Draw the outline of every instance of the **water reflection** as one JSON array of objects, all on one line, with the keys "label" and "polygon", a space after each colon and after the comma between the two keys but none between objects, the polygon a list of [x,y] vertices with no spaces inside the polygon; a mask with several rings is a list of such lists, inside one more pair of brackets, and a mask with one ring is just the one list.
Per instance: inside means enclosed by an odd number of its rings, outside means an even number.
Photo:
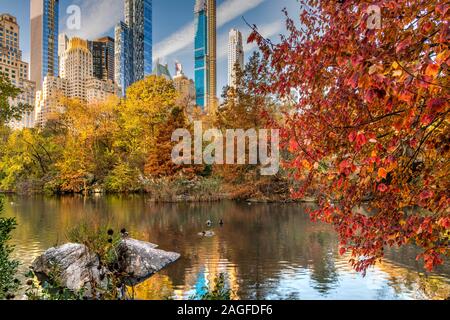
[{"label": "water reflection", "polygon": [[[83,198],[79,196],[61,197],[14,197],[7,198],[6,215],[17,216],[19,227],[14,234],[15,254],[22,262],[23,272],[33,259],[49,247],[65,242],[67,230],[83,220],[89,220],[119,228],[126,227],[134,237],[156,243],[163,249],[179,252],[183,258],[157,275],[135,288],[136,296],[142,299],[176,299],[187,298],[199,293],[221,273],[225,273],[234,298],[249,299],[436,299],[450,296],[450,271],[447,265],[427,277],[415,259],[417,251],[412,247],[388,251],[385,263],[371,270],[364,278],[351,270],[347,263],[348,258],[339,256],[337,236],[328,225],[312,223],[304,212],[306,207],[302,205],[252,204],[229,202],[206,204],[155,204],[140,196],[120,197],[116,196]],[[197,233],[207,229],[205,222],[210,219],[215,223],[212,227],[216,235],[210,238],[199,237]],[[216,223],[221,219],[225,220],[222,227]]]}]

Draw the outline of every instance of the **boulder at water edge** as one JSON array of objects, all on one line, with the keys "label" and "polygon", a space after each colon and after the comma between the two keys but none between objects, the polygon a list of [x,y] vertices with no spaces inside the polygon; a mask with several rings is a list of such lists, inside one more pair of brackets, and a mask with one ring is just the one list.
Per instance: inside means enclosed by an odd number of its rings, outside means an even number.
[{"label": "boulder at water edge", "polygon": [[[90,290],[92,284],[103,287],[102,279],[101,275],[105,273],[105,268],[100,266],[100,262],[97,256],[89,251],[87,247],[81,244],[70,243],[54,248],[50,248],[33,262],[32,268],[38,276],[48,276],[56,271],[61,285],[71,290],[77,291],[83,288]],[[122,239],[117,248],[118,256],[118,262],[120,271],[126,274],[125,281],[129,284],[136,284],[145,280],[171,263],[176,261],[181,256],[177,253],[164,251],[156,249],[157,245],[151,243],[130,239]]]}]

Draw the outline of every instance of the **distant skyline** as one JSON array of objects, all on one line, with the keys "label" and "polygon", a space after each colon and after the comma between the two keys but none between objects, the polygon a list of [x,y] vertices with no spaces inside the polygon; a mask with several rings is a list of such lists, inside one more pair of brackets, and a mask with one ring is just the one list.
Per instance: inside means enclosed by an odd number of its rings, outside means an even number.
[{"label": "distant skyline", "polygon": [[[256,46],[247,44],[247,38],[251,31],[242,19],[243,15],[249,23],[257,25],[261,33],[275,41],[279,38],[278,35],[285,32],[283,8],[287,8],[292,12],[298,13],[299,5],[297,0],[217,0],[217,39],[218,95],[220,96],[222,89],[227,83],[227,70],[228,36],[230,29],[237,28],[242,32],[244,41],[245,62]],[[174,75],[175,61],[181,62],[186,75],[190,78],[194,79],[194,10],[195,0],[153,0],[153,62],[159,59],[161,63],[168,63],[170,72]],[[123,19],[123,0],[60,0],[60,32],[65,32],[70,36],[78,36],[90,40],[104,36],[110,36],[114,38],[114,27],[116,23]],[[29,0],[0,0],[0,13],[8,13],[17,17],[20,28],[20,47],[23,51],[24,60],[29,62],[30,52],[30,41]],[[81,29],[75,32],[66,28],[67,15],[66,11],[69,5],[78,5],[81,9]]]}]

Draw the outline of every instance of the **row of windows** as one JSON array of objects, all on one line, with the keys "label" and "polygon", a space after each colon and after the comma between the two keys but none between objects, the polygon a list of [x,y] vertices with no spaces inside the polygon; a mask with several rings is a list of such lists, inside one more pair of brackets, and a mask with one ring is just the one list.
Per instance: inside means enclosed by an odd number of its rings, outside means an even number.
[{"label": "row of windows", "polygon": [[[17,37],[17,32],[14,32],[7,29],[6,30],[2,27],[0,27],[0,35],[3,35],[4,30],[6,34],[10,34],[16,37]],[[12,29],[13,31],[13,27],[9,27]]]}]

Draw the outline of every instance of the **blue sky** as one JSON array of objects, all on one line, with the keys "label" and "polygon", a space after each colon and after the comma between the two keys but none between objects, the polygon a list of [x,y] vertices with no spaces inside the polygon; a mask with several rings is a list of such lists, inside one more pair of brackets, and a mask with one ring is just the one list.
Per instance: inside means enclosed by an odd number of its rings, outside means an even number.
[{"label": "blue sky", "polygon": [[[218,29],[217,33],[218,47],[218,94],[220,95],[222,86],[226,85],[227,77],[227,49],[228,33],[231,28],[237,28],[243,33],[245,50],[247,60],[255,46],[245,44],[250,31],[243,21],[242,16],[251,24],[256,24],[263,35],[275,41],[280,33],[284,33],[284,17],[281,10],[286,7],[293,15],[299,11],[297,0],[217,0],[218,12]],[[193,79],[193,30],[194,16],[193,11],[195,0],[153,0],[153,53],[154,59],[159,58],[163,62],[168,63],[172,74],[174,73],[174,64],[176,60],[180,61],[183,65],[186,75]],[[114,25],[123,18],[123,0],[61,0],[60,9],[60,32],[66,31],[67,11],[68,6],[75,4],[81,7],[81,29],[75,32],[71,31],[67,32],[71,36],[79,36],[83,38],[92,39],[106,35],[113,36]],[[20,27],[20,44],[23,51],[24,60],[29,61],[30,42],[29,19],[29,0],[0,0],[0,13],[8,13],[17,17]]]}]

